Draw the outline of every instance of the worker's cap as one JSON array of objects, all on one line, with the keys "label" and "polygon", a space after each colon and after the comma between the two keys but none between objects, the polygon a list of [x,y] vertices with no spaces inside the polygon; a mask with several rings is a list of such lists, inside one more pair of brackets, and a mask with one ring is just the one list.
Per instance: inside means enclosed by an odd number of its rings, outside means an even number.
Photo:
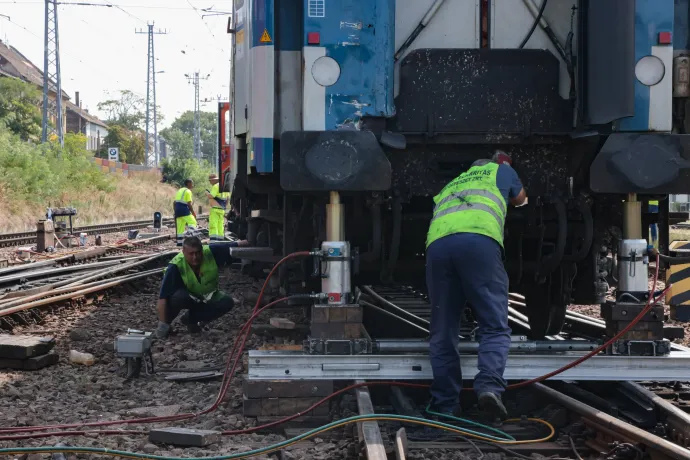
[{"label": "worker's cap", "polygon": [[216,174],[210,174],[208,178],[208,180],[211,182],[220,180]]},{"label": "worker's cap", "polygon": [[505,152],[501,150],[496,150],[493,155],[492,157],[492,161],[500,165],[503,164],[512,165],[512,159],[510,155]]}]

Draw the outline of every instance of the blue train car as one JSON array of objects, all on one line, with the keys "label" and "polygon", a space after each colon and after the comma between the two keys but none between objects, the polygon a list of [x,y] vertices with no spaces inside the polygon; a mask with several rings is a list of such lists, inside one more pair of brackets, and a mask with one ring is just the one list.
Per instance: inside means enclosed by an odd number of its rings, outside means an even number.
[{"label": "blue train car", "polygon": [[[560,332],[568,303],[601,303],[612,280],[607,275],[607,253],[622,238],[624,201],[665,200],[668,194],[688,193],[690,179],[686,108],[690,91],[688,0],[235,0],[231,86],[233,166],[224,180],[232,190],[239,231],[255,245],[271,247],[276,255],[316,247],[325,239],[325,210],[329,191],[338,191],[345,206],[345,235],[359,251],[360,278],[419,282],[424,266],[424,240],[433,207],[432,196],[475,160],[499,148],[510,152],[530,198],[527,206],[509,212],[506,228],[506,262],[512,289],[527,296],[532,335],[539,337]],[[667,206],[658,214],[641,213],[642,225],[667,218]],[[284,275],[284,283],[308,283],[309,269],[300,274]]]}]

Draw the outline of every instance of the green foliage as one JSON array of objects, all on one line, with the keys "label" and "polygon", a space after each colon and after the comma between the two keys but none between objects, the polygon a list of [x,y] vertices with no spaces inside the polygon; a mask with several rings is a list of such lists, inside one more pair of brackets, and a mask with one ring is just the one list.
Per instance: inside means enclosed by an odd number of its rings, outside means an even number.
[{"label": "green foliage", "polygon": [[190,159],[194,157],[193,137],[179,129],[170,127],[172,128],[166,128],[161,131],[161,136],[165,139],[174,155],[175,158]]},{"label": "green foliage", "polygon": [[185,180],[190,178],[194,181],[195,201],[197,201],[201,198],[203,202],[206,202],[204,190],[212,188],[207,176],[215,172],[209,163],[203,161],[200,165],[195,159],[173,157],[171,161],[166,159],[161,162],[162,167],[163,181],[172,184],[177,187],[183,186]]},{"label": "green foliage", "polygon": [[[214,149],[216,148],[217,136],[217,114],[210,112],[200,112],[201,147],[202,158],[208,161],[212,161],[215,157]],[[170,130],[178,130],[188,135],[192,143],[192,153],[193,151],[194,127],[194,111],[186,111],[171,124]]]},{"label": "green foliage", "polygon": [[41,103],[42,96],[40,91],[37,87],[17,79],[16,78],[0,78],[0,126],[6,127],[13,133],[18,135],[24,140],[38,141],[41,134],[41,130],[42,116],[39,107]]},{"label": "green foliage", "polygon": [[112,179],[102,172],[90,159],[90,155],[85,148],[85,139],[83,135],[70,133],[65,136],[65,147],[61,148],[55,143],[38,145],[26,142],[5,128],[0,127],[0,195],[13,206],[17,203],[27,202],[45,205],[61,205],[61,197],[64,192],[73,191],[86,194],[93,192],[113,190]]},{"label": "green foliage", "polygon": [[142,127],[145,119],[145,112],[146,106],[144,98],[135,94],[131,91],[127,90],[119,90],[119,98],[107,100],[97,104],[98,110],[106,113],[106,120],[107,124],[117,124],[129,130],[135,130]]},{"label": "green foliage", "polygon": [[144,134],[138,130],[130,130],[118,124],[114,124],[109,127],[108,135],[104,139],[103,145],[98,153],[98,157],[107,158],[107,149],[110,147],[119,147],[119,153],[120,161],[132,164],[144,164],[145,160],[145,149]]}]

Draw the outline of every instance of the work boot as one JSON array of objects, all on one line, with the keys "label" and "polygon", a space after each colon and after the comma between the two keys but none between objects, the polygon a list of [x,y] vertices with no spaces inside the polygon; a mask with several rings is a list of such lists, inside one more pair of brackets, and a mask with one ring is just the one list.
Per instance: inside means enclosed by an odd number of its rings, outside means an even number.
[{"label": "work boot", "polygon": [[170,330],[170,325],[165,323],[161,321],[159,321],[158,326],[156,330],[152,335],[156,338],[160,340],[166,340],[168,337]]},{"label": "work boot", "polygon": [[480,410],[491,416],[493,418],[498,418],[501,420],[507,419],[507,411],[501,400],[500,396],[490,392],[482,392],[478,398],[478,403]]},{"label": "work boot", "polygon": [[188,332],[192,334],[200,333],[203,329],[196,323],[191,323],[190,320],[190,316],[189,311],[186,311],[180,318],[180,322],[187,327]]}]

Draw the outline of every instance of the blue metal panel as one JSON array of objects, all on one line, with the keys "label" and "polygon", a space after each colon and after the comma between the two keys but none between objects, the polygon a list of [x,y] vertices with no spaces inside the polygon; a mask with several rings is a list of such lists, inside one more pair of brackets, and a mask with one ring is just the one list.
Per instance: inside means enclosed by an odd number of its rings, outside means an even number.
[{"label": "blue metal panel", "polygon": [[251,149],[253,153],[251,160],[251,166],[254,166],[259,173],[269,173],[273,171],[273,154],[274,140],[271,138],[252,138]]},{"label": "blue metal panel", "polygon": [[274,0],[251,0],[250,17],[251,25],[250,29],[251,89],[251,105],[249,110],[251,143],[250,165],[256,168],[257,173],[273,173],[273,147],[275,107],[275,53]]},{"label": "blue metal panel", "polygon": [[395,0],[304,0],[305,16],[303,36],[305,46],[310,46],[306,41],[308,32],[318,32],[320,36],[320,46],[326,48],[326,55],[336,60],[340,66],[341,73],[338,81],[333,85],[326,88],[326,130],[336,129],[345,125],[356,124],[363,115],[391,117],[394,113],[393,98],[394,81],[393,72]]},{"label": "blue metal panel", "polygon": [[302,11],[303,0],[275,0],[278,13],[276,20],[276,46],[278,50],[285,51],[301,51],[302,47]]},{"label": "blue metal panel", "polygon": [[[274,45],[274,0],[251,0],[251,15],[250,19],[252,22],[250,47],[260,46],[270,46]],[[265,30],[271,39],[271,42],[262,42],[261,38],[264,33]]]},{"label": "blue metal panel", "polygon": [[675,0],[675,14],[674,25],[673,46],[675,50],[679,50],[688,49],[689,29],[690,25],[689,22],[690,0]]},{"label": "blue metal panel", "polygon": [[[658,33],[663,32],[673,32],[674,12],[674,0],[636,0],[635,43],[635,56],[637,61],[646,56],[652,54],[652,47],[658,45]],[[650,88],[642,84],[632,75],[635,80],[635,116],[621,120],[618,124],[618,131],[647,131],[649,128]],[[673,69],[667,69],[669,73]]]}]

